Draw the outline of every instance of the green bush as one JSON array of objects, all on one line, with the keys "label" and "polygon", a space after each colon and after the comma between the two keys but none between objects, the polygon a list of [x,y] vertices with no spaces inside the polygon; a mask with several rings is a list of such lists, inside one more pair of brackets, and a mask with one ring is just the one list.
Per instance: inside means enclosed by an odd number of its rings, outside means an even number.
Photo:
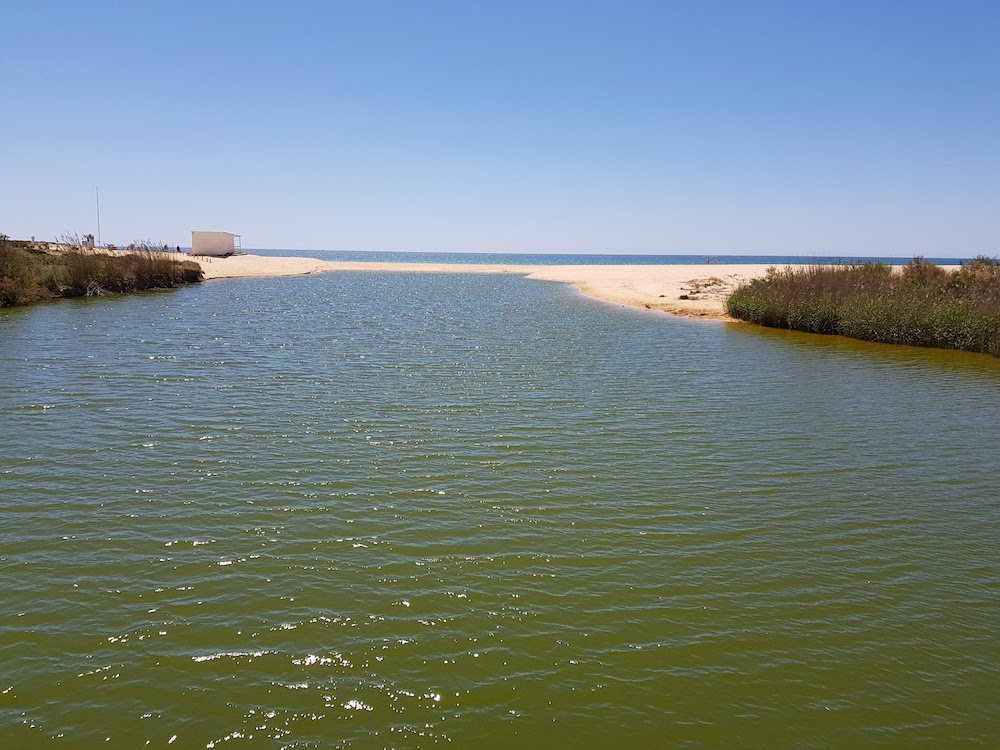
[{"label": "green bush", "polygon": [[981,256],[964,264],[959,270],[949,271],[917,257],[897,272],[885,264],[858,264],[843,266],[817,266],[779,270],[772,268],[764,278],[754,280],[736,289],[727,300],[726,309],[732,317],[764,325],[820,333],[840,334],[867,340],[983,352],[1000,357],[1000,261]]}]

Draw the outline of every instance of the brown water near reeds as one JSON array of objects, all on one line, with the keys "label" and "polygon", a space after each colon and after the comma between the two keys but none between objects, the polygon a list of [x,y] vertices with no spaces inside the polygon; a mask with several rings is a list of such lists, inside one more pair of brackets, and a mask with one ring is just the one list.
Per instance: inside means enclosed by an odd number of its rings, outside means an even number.
[{"label": "brown water near reeds", "polygon": [[998,565],[1000,362],[988,357],[683,320],[601,304],[563,286],[504,276],[351,274],[209,283],[168,293],[48,304],[0,313],[0,574],[0,746],[249,747],[506,747],[992,747],[1000,720]]}]

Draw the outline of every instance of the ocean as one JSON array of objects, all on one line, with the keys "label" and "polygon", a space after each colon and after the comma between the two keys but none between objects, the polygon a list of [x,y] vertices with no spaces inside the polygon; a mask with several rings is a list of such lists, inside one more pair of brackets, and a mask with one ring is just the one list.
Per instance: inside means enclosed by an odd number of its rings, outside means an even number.
[{"label": "ocean", "polygon": [[[879,262],[891,265],[904,265],[913,257],[874,256],[783,255],[719,255],[689,254],[658,255],[648,254],[575,254],[435,252],[267,249],[245,249],[248,253],[276,256],[310,257],[331,261],[355,261],[421,263],[509,264],[518,265],[675,265],[708,263],[717,264],[772,264],[777,265]],[[930,262],[955,266],[967,259],[945,258],[926,258]]]}]

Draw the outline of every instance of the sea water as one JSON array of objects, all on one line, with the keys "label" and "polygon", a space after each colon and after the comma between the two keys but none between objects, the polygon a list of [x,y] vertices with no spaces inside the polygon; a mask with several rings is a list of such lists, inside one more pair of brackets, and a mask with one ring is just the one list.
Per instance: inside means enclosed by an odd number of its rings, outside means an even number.
[{"label": "sea water", "polygon": [[993,747],[1000,724],[998,565],[1000,365],[991,357],[866,343],[677,318],[600,303],[565,285],[497,275],[355,273],[219,281],[165,293],[45,304],[0,313],[0,746],[351,747]]},{"label": "sea water", "polygon": [[[258,249],[246,249],[250,253],[271,256],[309,257],[331,261],[426,263],[487,264],[540,265],[615,265],[762,264],[779,266],[803,264],[882,263],[900,266],[911,261],[914,256],[866,256],[850,255],[834,256],[804,253],[794,255],[674,254],[667,255],[651,254],[622,254],[600,253],[588,254],[436,252],[396,251]],[[955,258],[927,258],[926,261],[947,265],[957,265],[969,259]]]}]

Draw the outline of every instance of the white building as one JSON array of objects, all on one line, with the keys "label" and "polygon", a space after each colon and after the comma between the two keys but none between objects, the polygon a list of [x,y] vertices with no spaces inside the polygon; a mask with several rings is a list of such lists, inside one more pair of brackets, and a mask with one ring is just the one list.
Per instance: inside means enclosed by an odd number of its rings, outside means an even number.
[{"label": "white building", "polygon": [[192,231],[191,255],[223,257],[242,253],[241,242],[241,236],[233,233],[212,231]]}]

